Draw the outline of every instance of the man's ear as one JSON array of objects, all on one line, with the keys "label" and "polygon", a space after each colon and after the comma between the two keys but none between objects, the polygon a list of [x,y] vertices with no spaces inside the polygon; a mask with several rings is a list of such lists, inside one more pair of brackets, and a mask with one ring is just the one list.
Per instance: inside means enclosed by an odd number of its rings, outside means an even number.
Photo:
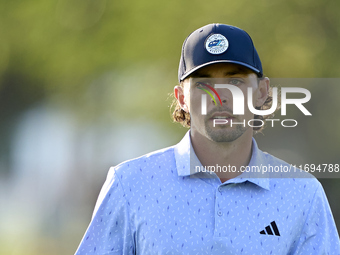
[{"label": "man's ear", "polygon": [[256,105],[257,107],[261,107],[265,102],[268,96],[270,85],[270,81],[268,77],[266,77],[264,78],[259,80],[259,83],[256,96]]},{"label": "man's ear", "polygon": [[188,106],[186,101],[187,101],[185,96],[183,88],[180,86],[175,86],[174,89],[174,93],[177,100],[182,109],[186,112],[189,112]]}]

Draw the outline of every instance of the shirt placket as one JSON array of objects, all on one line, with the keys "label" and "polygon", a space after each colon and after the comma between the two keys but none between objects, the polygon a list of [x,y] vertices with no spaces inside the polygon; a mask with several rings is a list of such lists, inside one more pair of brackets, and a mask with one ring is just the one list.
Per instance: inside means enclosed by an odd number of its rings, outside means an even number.
[{"label": "shirt placket", "polygon": [[235,184],[222,184],[217,187],[215,193],[215,210],[214,214],[215,222],[214,236],[217,237],[225,237],[227,236],[227,232],[226,228],[228,225],[230,220],[231,220],[233,212],[233,209],[226,206],[231,204],[231,199],[232,199],[228,194]]}]

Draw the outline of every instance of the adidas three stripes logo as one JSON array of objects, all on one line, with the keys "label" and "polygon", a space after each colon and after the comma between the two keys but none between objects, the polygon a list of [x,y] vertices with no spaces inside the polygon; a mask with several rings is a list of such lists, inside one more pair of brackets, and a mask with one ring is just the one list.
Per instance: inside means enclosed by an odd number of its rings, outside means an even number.
[{"label": "adidas three stripes logo", "polygon": [[[273,235],[280,236],[280,234],[277,226],[275,222],[276,221],[273,221],[269,224],[271,225],[266,226],[264,230],[260,231],[260,234],[267,235]],[[273,232],[274,230],[274,234]]]}]

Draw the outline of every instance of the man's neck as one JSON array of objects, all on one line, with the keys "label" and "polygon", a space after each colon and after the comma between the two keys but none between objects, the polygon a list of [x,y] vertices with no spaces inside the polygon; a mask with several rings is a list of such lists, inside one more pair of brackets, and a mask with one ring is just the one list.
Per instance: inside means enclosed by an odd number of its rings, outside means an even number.
[{"label": "man's neck", "polygon": [[206,137],[197,132],[191,132],[191,139],[192,145],[196,155],[202,164],[207,170],[209,166],[221,166],[221,168],[226,170],[219,172],[215,172],[220,179],[222,183],[237,176],[241,174],[240,170],[241,166],[247,166],[251,158],[252,146],[252,136],[251,129],[249,129],[238,138],[231,142],[216,142],[212,141]]}]

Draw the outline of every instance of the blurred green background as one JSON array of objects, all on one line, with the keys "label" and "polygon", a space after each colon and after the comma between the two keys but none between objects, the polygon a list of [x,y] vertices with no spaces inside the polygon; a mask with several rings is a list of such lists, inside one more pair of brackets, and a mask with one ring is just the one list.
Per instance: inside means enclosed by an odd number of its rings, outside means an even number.
[{"label": "blurred green background", "polygon": [[[182,43],[190,32],[209,23],[227,23],[243,28],[251,35],[261,58],[266,76],[289,78],[293,77],[318,78],[339,77],[340,64],[339,60],[340,24],[338,1],[304,0],[299,1],[285,0],[232,1],[218,0],[205,1],[201,0],[145,1],[67,0],[46,1],[40,0],[0,1],[0,219],[0,254],[13,255],[74,254],[90,220],[95,201],[110,166],[151,151],[177,143],[187,130],[170,121],[169,106],[171,102],[170,94],[177,81],[177,71]],[[279,134],[270,130],[259,136],[259,143],[266,149],[287,148],[275,151],[275,155],[299,163],[298,154],[293,150],[300,149],[322,163],[339,163],[339,120],[336,125],[322,125],[318,121],[292,138],[289,134]],[[340,224],[339,179],[322,179],[338,228]],[[325,90],[318,88],[318,94],[313,94],[333,107],[332,119],[338,118],[339,101],[333,89]]]}]

